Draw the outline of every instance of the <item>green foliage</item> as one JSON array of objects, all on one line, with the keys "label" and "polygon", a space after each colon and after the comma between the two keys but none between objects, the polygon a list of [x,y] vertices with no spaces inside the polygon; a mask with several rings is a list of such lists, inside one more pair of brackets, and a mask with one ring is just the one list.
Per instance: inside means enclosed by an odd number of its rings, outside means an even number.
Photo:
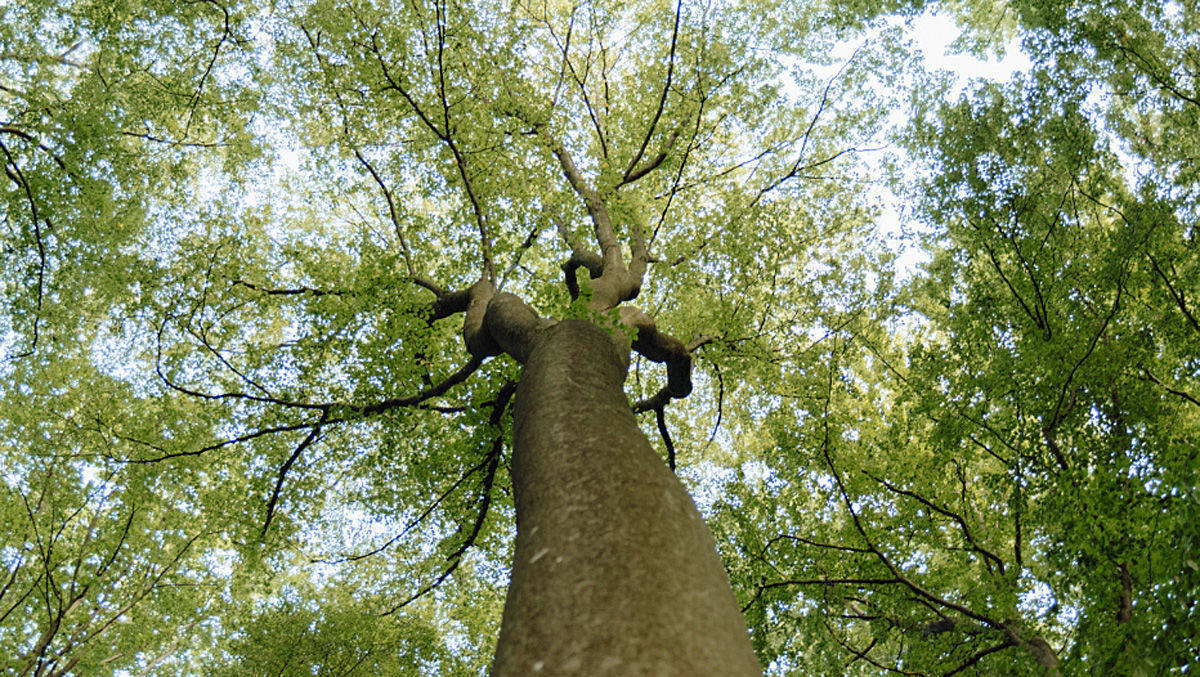
[{"label": "green foliage", "polygon": [[[621,3],[223,2],[35,2],[0,8],[0,161],[4,162],[0,396],[0,657],[14,674],[482,674],[493,651],[514,529],[508,462],[509,397],[521,367],[505,356],[468,370],[460,316],[437,314],[436,291],[464,290],[493,266],[498,284],[547,318],[584,317],[619,330],[617,309],[597,318],[586,269],[577,270],[582,296],[571,299],[559,268],[576,250],[595,247],[594,223],[558,152],[608,205],[622,252],[642,238],[652,259],[637,303],[665,331],[694,345],[694,394],[665,410],[681,475],[706,509],[765,666],[771,674],[1036,673],[1043,639],[1068,673],[1155,674],[1194,668],[1200,546],[1196,539],[1200,372],[1197,14],[1194,2],[1064,1]],[[1035,66],[1009,83],[974,83],[959,100],[915,65],[901,29],[881,19],[933,9],[951,13],[966,30],[963,46],[982,55],[1018,35]],[[869,153],[908,105],[913,119],[900,141],[929,262],[910,280],[883,239]],[[635,356],[626,390],[634,403],[661,390],[662,368]]]},{"label": "green foliage", "polygon": [[[1191,179],[1175,170],[1196,138],[1185,73],[1192,63],[1191,3],[1150,8],[1136,3],[1032,3],[1018,8],[1035,69],[1005,85],[980,84],[962,98],[919,113],[904,142],[924,166],[912,193],[920,203],[931,260],[921,276],[874,309],[869,322],[849,322],[823,345],[823,378],[801,394],[775,390],[791,404],[773,412],[770,438],[746,436],[740,444],[781,453],[729,485],[715,525],[739,557],[730,566],[753,594],[746,597],[760,655],[783,671],[814,674],[900,670],[919,675],[968,670],[991,675],[1059,671],[1038,654],[1035,638],[1046,640],[1064,671],[1110,674],[1164,674],[1194,667],[1196,573],[1190,566],[1196,510],[1197,401],[1194,386],[1200,346],[1193,299],[1200,288]],[[1139,25],[1138,43],[1121,42],[1122,26]],[[1148,143],[1149,131],[1176,140],[1171,148]],[[1132,103],[1133,90],[1153,101]]]}]

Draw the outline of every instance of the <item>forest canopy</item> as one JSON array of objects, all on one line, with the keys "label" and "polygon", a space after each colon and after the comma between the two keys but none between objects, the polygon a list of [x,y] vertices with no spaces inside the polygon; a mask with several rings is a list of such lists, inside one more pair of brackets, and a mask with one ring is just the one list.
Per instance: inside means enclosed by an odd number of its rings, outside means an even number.
[{"label": "forest canopy", "polygon": [[[188,0],[28,0],[0,3],[0,286],[0,666],[15,675],[485,674],[494,662],[515,550],[522,466],[513,462],[527,363],[552,327],[599,326],[618,348],[629,415],[701,509],[765,674],[1176,674],[1200,666],[1200,55],[1200,5],[1194,0],[591,0]],[[988,79],[957,79],[922,57],[914,28],[931,14],[955,21],[958,49],[981,58],[1019,51],[1029,67]]]}]

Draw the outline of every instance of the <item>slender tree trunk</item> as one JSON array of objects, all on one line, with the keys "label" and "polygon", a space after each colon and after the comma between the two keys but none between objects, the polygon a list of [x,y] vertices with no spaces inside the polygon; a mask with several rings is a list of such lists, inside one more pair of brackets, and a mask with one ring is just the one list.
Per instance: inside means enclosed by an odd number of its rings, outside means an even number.
[{"label": "slender tree trunk", "polygon": [[591,323],[568,319],[544,330],[533,341],[516,396],[512,470],[517,514],[515,559],[492,674],[498,677],[533,674],[758,676],[762,674],[711,534],[687,492],[654,451],[637,425],[622,387],[627,367],[611,336]]}]

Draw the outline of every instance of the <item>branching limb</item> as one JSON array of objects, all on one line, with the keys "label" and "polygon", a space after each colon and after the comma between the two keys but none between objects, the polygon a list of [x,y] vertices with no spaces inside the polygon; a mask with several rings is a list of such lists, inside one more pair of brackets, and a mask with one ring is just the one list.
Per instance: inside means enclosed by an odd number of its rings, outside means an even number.
[{"label": "branching limb", "polygon": [[953,520],[957,523],[964,538],[973,550],[984,557],[986,561],[994,564],[1002,577],[1005,572],[1005,564],[994,553],[983,547],[976,541],[963,517],[957,513],[946,509],[936,504],[915,492],[898,487],[875,475],[864,468],[862,472],[875,481],[894,493],[905,496],[917,501],[929,509]]},{"label": "branching limb", "polygon": [[[341,405],[338,409],[356,414],[355,418],[376,415],[392,409],[417,405],[435,397],[443,395],[454,386],[465,381],[482,365],[482,358],[473,357],[470,361],[436,385],[428,387],[414,395],[396,398],[390,398],[370,405],[360,406]],[[342,418],[327,420],[326,425],[343,422],[351,419],[351,415]]]},{"label": "branching limb", "polygon": [[682,11],[682,0],[678,1],[676,5],[671,41],[669,50],[667,72],[662,88],[658,104],[639,149],[631,159],[620,184],[632,183],[651,171],[661,163],[665,157],[664,153],[648,162],[645,166],[639,167],[642,158],[652,138],[658,123],[666,107],[666,101],[671,87],[674,71],[676,50],[679,34],[679,28]]},{"label": "branching limb", "polygon": [[553,321],[542,318],[517,296],[506,292],[497,292],[490,279],[482,277],[469,289],[469,298],[463,330],[464,341],[469,352],[480,360],[490,356],[506,353],[522,365],[526,360],[537,332],[549,326]]},{"label": "branching limb", "polygon": [[447,94],[445,76],[445,31],[443,5],[437,4],[436,83],[442,121],[441,128],[428,110],[418,102],[404,83],[393,76],[378,42],[378,36],[373,32],[370,39],[370,48],[376,58],[388,88],[400,94],[425,127],[451,151],[480,235],[482,273],[494,282],[497,276],[492,255],[491,238],[485,211],[468,169],[466,156],[454,136],[450,111],[451,106]]},{"label": "branching limb", "polygon": [[260,534],[260,539],[265,537],[275,513],[275,508],[288,472],[294,463],[304,451],[308,447],[319,437],[323,422],[328,420],[329,411],[327,410],[323,412],[321,420],[313,426],[310,432],[297,446],[292,453],[280,467],[275,485],[267,505],[265,519]]},{"label": "branching limb", "polygon": [[[29,182],[7,146],[0,141],[0,149],[5,157],[5,172],[23,193],[29,209],[32,233],[38,256],[36,275],[35,306],[29,347],[11,358],[15,359],[31,355],[36,351],[39,339],[39,330],[42,313],[45,290],[45,280],[48,263],[48,259],[41,226],[43,219]],[[45,224],[50,225],[48,219]]]},{"label": "branching limb", "polygon": [[1061,469],[1065,471],[1069,466],[1056,441],[1055,430],[1075,405],[1075,395],[1078,391],[1078,387],[1072,390],[1071,386],[1077,373],[1082,366],[1093,354],[1100,340],[1105,334],[1110,323],[1120,308],[1128,272],[1123,268],[1118,275],[1116,292],[1110,310],[1103,319],[1100,326],[1091,339],[1085,352],[1074,364],[1063,383],[1053,411],[1049,416],[1049,421],[1042,426],[1043,437]]},{"label": "branching limb", "polygon": [[576,271],[581,267],[587,270],[591,279],[596,280],[604,273],[604,263],[602,257],[586,247],[580,239],[565,223],[560,221],[557,227],[561,237],[571,250],[571,255],[568,260],[561,265],[564,275],[564,280],[572,301],[578,298],[580,291],[576,277]]},{"label": "branching limb", "polygon": [[1147,255],[1156,273],[1166,286],[1170,296],[1176,305],[1187,320],[1189,325],[1195,332],[1200,333],[1200,323],[1190,310],[1188,306],[1187,300],[1182,289],[1178,289],[1172,284],[1171,280],[1165,273],[1156,258],[1148,254]]},{"label": "branching limb", "polygon": [[[363,155],[357,147],[353,147],[354,155],[368,172],[384,196],[389,212],[389,218],[393,226],[394,231],[401,249],[401,253],[410,276],[414,279],[418,277],[413,261],[412,255],[403,230],[391,190],[374,167]],[[343,117],[347,113],[343,111]]]},{"label": "branching limb", "polygon": [[528,234],[525,239],[516,249],[512,262],[505,271],[497,283],[497,289],[503,289],[507,281],[521,265],[521,259],[528,250],[532,248],[538,237],[545,228],[543,225],[538,224],[533,227]]},{"label": "branching limb", "polygon": [[[312,428],[316,426],[330,426],[354,421],[400,407],[415,406],[445,393],[452,387],[466,380],[483,363],[481,358],[473,358],[468,363],[439,383],[408,397],[392,398],[368,405],[327,404],[315,405],[302,404],[301,408],[321,410],[321,417],[318,421],[270,426],[193,450],[172,452],[157,444],[123,435],[113,434],[117,438],[150,448],[161,453],[157,456],[143,459],[112,458],[120,462],[136,464],[153,463],[189,456],[195,456],[226,447],[250,441],[268,435]],[[334,417],[334,412],[342,415]]]},{"label": "branching limb", "polygon": [[30,133],[16,127],[0,125],[0,134],[6,134],[15,136],[34,145],[49,156],[68,178],[75,182],[79,181],[79,175],[71,170],[60,155],[52,148],[41,141],[37,137]]},{"label": "branching limb", "polygon": [[832,162],[846,153],[857,152],[857,149],[846,149],[820,160],[804,163],[808,145],[814,131],[822,115],[830,103],[830,96],[833,86],[858,55],[862,48],[860,47],[851,55],[837,72],[827,82],[817,109],[802,136],[801,147],[789,171],[761,188],[750,203],[751,208],[758,204],[764,196],[787,181],[800,175],[804,172]]},{"label": "branching limb", "polygon": [[[691,391],[690,369],[691,365],[691,352],[715,339],[707,335],[699,337],[686,346],[679,344],[687,359],[686,365],[680,365],[675,353],[669,353],[671,359],[668,363],[668,384],[652,397],[635,403],[632,408],[635,414],[653,410],[656,415],[656,423],[668,455],[668,466],[674,472],[676,468],[676,451],[665,421],[665,407],[672,399],[686,397]],[[664,334],[658,334],[659,337],[666,337],[669,341],[660,338],[647,342],[653,345],[648,350],[652,353],[659,348],[655,341],[669,345],[671,341],[679,343],[677,339]],[[626,307],[622,309],[622,318],[630,316],[626,311],[642,312]],[[672,361],[675,365],[675,382],[672,381]],[[639,349],[639,353],[651,359],[646,351]],[[681,386],[679,378],[686,378],[685,387]],[[637,340],[633,345],[637,348]],[[678,374],[682,369],[683,375]]]},{"label": "branching limb", "polygon": [[268,395],[252,395],[248,393],[238,392],[205,393],[174,382],[162,369],[163,356],[163,335],[166,329],[167,321],[175,318],[168,314],[160,324],[157,334],[156,344],[155,371],[161,382],[170,389],[185,395],[199,399],[211,400],[215,401],[233,399],[265,404],[269,404],[298,409],[326,410],[331,406],[327,403],[311,403],[292,401]]},{"label": "branching limb", "polygon": [[[609,158],[610,152],[606,133],[599,113],[593,102],[587,86],[587,80],[592,61],[592,48],[589,47],[584,59],[584,70],[582,74],[576,68],[570,57],[571,40],[575,19],[573,9],[565,41],[559,39],[548,20],[545,24],[563,57],[563,69],[570,72],[571,77],[577,88],[582,102],[587,111],[599,144],[602,157]],[[564,70],[560,70],[559,83],[563,80]],[[601,44],[601,54],[605,53],[604,48]],[[556,85],[555,101],[558,93]]]},{"label": "branching limb", "polygon": [[877,644],[877,640],[873,639],[866,649],[858,650],[847,639],[843,639],[833,628],[828,619],[822,616],[822,622],[830,636],[836,643],[855,657],[847,666],[857,661],[862,660],[879,669],[892,673],[913,676],[925,677],[925,673],[908,671],[876,661],[869,656],[869,651]]},{"label": "branching limb", "polygon": [[516,389],[516,383],[508,382],[500,390],[495,399],[489,419],[489,425],[493,432],[492,446],[486,457],[487,468],[485,476],[481,484],[478,502],[479,508],[470,531],[459,546],[446,557],[450,563],[437,579],[423,587],[411,596],[382,613],[385,616],[393,614],[434,589],[450,576],[459,566],[466,551],[474,545],[482,529],[490,508],[492,488],[496,472],[502,456],[504,437],[500,430],[503,416]]},{"label": "branching limb", "polygon": [[466,155],[460,146],[453,132],[454,126],[451,119],[451,107],[447,91],[445,55],[446,39],[446,5],[435,0],[437,40],[437,89],[439,97],[445,134],[444,141],[454,157],[456,166],[475,219],[480,239],[481,265],[483,275],[495,284],[497,275],[492,250],[491,231],[483,204],[473,182]]}]

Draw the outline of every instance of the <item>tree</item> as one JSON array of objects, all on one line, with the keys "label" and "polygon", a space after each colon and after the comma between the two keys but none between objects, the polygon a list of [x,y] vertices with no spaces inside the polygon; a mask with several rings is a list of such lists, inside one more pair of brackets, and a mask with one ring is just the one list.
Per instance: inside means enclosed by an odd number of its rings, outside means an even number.
[{"label": "tree", "polygon": [[[770,337],[794,331],[796,322],[771,308],[802,312],[805,272],[858,245],[863,222],[850,162],[880,116],[873,102],[838,96],[864,85],[868,52],[819,79],[797,80],[787,70],[834,38],[817,30],[815,7],[313,2],[278,7],[202,2],[185,5],[34,5],[13,10],[12,25],[42,28],[6,38],[9,191],[5,213],[16,254],[9,267],[14,387],[5,391],[10,523],[26,524],[5,550],[12,613],[5,636],[18,673],[157,669],[242,655],[245,669],[474,669],[491,650],[499,562],[509,557],[512,514],[518,527],[494,673],[577,667],[623,672],[664,669],[742,674],[759,669],[711,535],[679,480],[668,415],[693,388],[692,363],[703,358],[712,376],[745,363],[770,379]],[[131,649],[133,609],[106,590],[125,575],[139,581],[131,600],[160,638]],[[657,458],[634,416],[653,412],[668,464]],[[431,598],[477,590],[476,607],[447,613]],[[65,621],[87,602],[100,629],[76,631]],[[457,633],[458,664],[429,638]],[[793,87],[808,106],[770,106]],[[678,416],[721,418],[713,402]],[[184,652],[166,638],[185,629],[194,637]],[[634,354],[633,405],[622,388]],[[27,631],[42,616],[50,619],[35,642]],[[395,664],[397,647],[412,647],[408,665]],[[335,653],[350,632],[360,650]],[[306,648],[293,644],[296,630],[314,637]]]},{"label": "tree", "polygon": [[[1195,9],[1190,2],[939,2],[965,23],[967,46],[981,51],[1018,34],[1035,65],[1012,83],[973,84],[961,99],[916,65],[901,15],[932,2],[587,3],[307,2],[84,3],[43,1],[2,10],[0,141],[5,160],[4,367],[0,423],[4,476],[0,651],[16,674],[230,673],[453,674],[595,671],[783,674],[1165,672],[1194,665],[1197,370],[1195,206]],[[899,137],[930,262],[908,280],[878,237],[877,176],[863,160],[910,100],[912,122]]]},{"label": "tree", "polygon": [[749,558],[745,578],[760,580],[748,609],[776,622],[760,648],[817,673],[852,664],[867,672],[1008,674],[1076,670],[1108,674],[1161,674],[1194,666],[1193,561],[1196,411],[1194,384],[1197,345],[1191,300],[1200,286],[1196,268],[1194,184],[1184,169],[1196,139],[1186,73],[1195,73],[1194,7],[1124,3],[1018,3],[1012,6],[1034,68],[1005,86],[977,84],[958,101],[938,102],[912,125],[907,145],[929,164],[917,187],[932,257],[924,277],[894,298],[905,309],[849,324],[828,346],[827,385],[809,395],[819,416],[778,417],[772,442],[786,449],[767,477],[800,477],[802,481],[738,487],[723,523]]}]

